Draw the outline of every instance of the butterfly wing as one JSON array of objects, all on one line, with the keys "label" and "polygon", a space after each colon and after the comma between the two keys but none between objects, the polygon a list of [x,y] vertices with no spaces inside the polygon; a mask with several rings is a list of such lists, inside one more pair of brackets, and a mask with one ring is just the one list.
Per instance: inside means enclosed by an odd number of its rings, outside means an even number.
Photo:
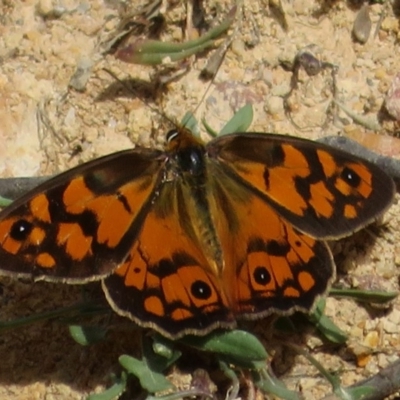
[{"label": "butterfly wing", "polygon": [[224,290],[237,318],[257,319],[275,312],[288,313],[298,310],[307,311],[311,308],[317,298],[325,293],[335,276],[333,261],[330,252],[325,243],[300,232],[282,218],[269,204],[239,181],[232,178],[216,163],[210,163],[212,193],[209,203],[220,241],[224,262],[221,273]]},{"label": "butterfly wing", "polygon": [[161,187],[156,201],[147,215],[140,233],[125,263],[103,281],[103,288],[109,302],[117,313],[129,317],[141,326],[154,328],[168,337],[177,338],[187,334],[205,334],[218,327],[233,328],[236,323],[221,284],[218,267],[201,244],[201,236],[196,232],[199,222],[196,217],[198,208],[195,200],[188,189],[178,180],[172,180]]},{"label": "butterfly wing", "polygon": [[36,279],[55,280],[77,283],[98,279],[111,273],[126,257],[137,235],[155,192],[163,177],[162,172],[166,157],[161,152],[138,148],[103,157],[77,167],[51,179],[20,198],[0,213],[0,273],[22,276],[32,276]]},{"label": "butterfly wing", "polygon": [[[391,203],[394,190],[392,180],[374,165],[324,145],[296,139],[271,135],[228,135],[213,141],[207,147],[207,179],[204,186],[188,188],[170,172],[167,155],[156,151],[138,149],[114,154],[73,169],[43,184],[14,203],[0,214],[0,272],[75,283],[103,278],[103,288],[111,305],[118,313],[129,317],[142,326],[151,327],[172,338],[188,334],[204,334],[217,327],[234,327],[236,317],[255,318],[269,314],[274,311],[290,312],[296,309],[308,310],[318,296],[325,292],[334,276],[333,262],[326,244],[314,239],[343,236],[366,224]],[[206,201],[199,205],[192,189],[205,194]]]},{"label": "butterfly wing", "polygon": [[224,169],[225,173],[253,190],[272,206],[280,215],[300,230],[316,238],[338,238],[349,234],[371,222],[391,204],[395,192],[393,180],[384,172],[374,164],[342,151],[317,142],[281,135],[248,133],[223,136],[209,143],[207,150],[211,158],[218,161]]}]

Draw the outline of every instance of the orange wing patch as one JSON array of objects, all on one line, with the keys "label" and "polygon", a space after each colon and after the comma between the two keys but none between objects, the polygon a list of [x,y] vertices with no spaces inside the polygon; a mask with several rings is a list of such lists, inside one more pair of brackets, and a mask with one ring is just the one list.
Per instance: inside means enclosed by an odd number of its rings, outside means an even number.
[{"label": "orange wing patch", "polygon": [[49,202],[47,196],[44,194],[39,194],[38,196],[34,197],[30,203],[30,210],[31,214],[35,216],[38,219],[42,221],[47,223],[51,223],[51,220],[49,210]]},{"label": "orange wing patch", "polygon": [[92,249],[93,237],[91,236],[86,236],[83,231],[81,226],[77,223],[59,223],[56,241],[59,248],[65,248],[66,253],[72,258],[76,261],[82,261],[85,257],[89,257],[93,255]]}]

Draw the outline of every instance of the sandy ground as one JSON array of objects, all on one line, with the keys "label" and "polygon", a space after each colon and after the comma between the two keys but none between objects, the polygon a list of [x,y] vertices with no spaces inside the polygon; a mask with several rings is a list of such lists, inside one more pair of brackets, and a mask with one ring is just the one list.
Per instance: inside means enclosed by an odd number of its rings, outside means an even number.
[{"label": "sandy ground", "polygon": [[[119,21],[117,1],[72,1],[3,0],[0,4],[0,177],[48,175],[65,170],[80,163],[111,152],[131,147],[136,143],[154,146],[162,142],[165,122],[158,114],[119,86],[102,68],[109,68],[122,79],[134,78],[150,81],[153,68],[122,63],[110,55],[101,57],[98,46],[113,32]],[[281,68],[282,62],[293,60],[298,51],[307,47],[315,52],[321,60],[338,66],[337,87],[339,101],[353,112],[374,121],[393,78],[399,71],[399,22],[392,3],[371,5],[372,33],[366,45],[352,41],[351,28],[359,8],[342,1],[324,3],[311,0],[283,1],[287,30],[278,21],[265,1],[247,1],[238,33],[205,99],[197,109],[208,85],[197,78],[207,56],[192,60],[191,71],[172,84],[162,101],[151,105],[179,121],[186,111],[196,110],[197,117],[206,116],[210,125],[219,130],[239,107],[251,100],[255,109],[252,130],[292,134],[312,138],[341,134],[363,135],[366,131],[341,110],[336,118],[324,122],[332,97],[330,68],[311,78],[301,71],[299,88],[290,99],[293,121],[304,129],[298,130],[285,115],[282,98],[289,90],[292,73]],[[109,385],[109,374],[115,370],[118,355],[137,351],[139,344],[136,335],[115,333],[105,342],[84,348],[71,340],[65,325],[47,321],[0,336],[0,399],[10,400],[37,399],[80,399]],[[328,369],[339,374],[345,386],[374,374],[397,359],[400,348],[400,301],[396,300],[389,309],[363,307],[350,300],[328,298],[326,312],[349,336],[348,346],[335,347],[324,344],[315,335],[302,333],[295,340],[300,344],[308,346],[314,357]],[[369,229],[334,246],[339,272],[338,282],[345,287],[371,288],[389,291],[398,291],[398,268],[400,264],[399,229],[399,210],[396,202],[382,220],[386,228],[377,231]],[[82,297],[81,288],[39,283],[34,285],[0,278],[0,316],[4,320],[70,304]],[[299,356],[287,361],[284,350],[279,347],[267,349],[287,367],[279,370],[290,387],[303,393],[305,399],[320,399],[331,390],[329,385],[307,361]],[[95,62],[85,89],[82,93],[67,87],[77,66]],[[184,16],[182,7],[178,7],[166,13],[168,38],[181,40],[181,29],[178,23]],[[207,6],[221,20],[231,5],[227,2],[208,1]],[[381,135],[394,136],[396,123],[385,121],[382,125]],[[184,385],[191,377],[175,371],[172,377]],[[361,352],[372,353],[361,362],[355,355]],[[383,11],[382,25],[375,36],[374,31]],[[51,14],[61,8],[61,16]]]}]

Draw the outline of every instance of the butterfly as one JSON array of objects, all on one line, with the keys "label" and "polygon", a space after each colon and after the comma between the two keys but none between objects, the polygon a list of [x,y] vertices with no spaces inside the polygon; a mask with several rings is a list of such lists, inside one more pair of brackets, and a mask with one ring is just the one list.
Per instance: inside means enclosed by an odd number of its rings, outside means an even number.
[{"label": "butterfly", "polygon": [[100,280],[108,302],[117,313],[173,339],[189,334],[204,335],[217,328],[235,328],[238,319],[254,320],[274,313],[286,315],[298,311],[308,312],[319,297],[325,294],[335,277],[335,265],[326,241],[346,236],[372,222],[390,206],[395,192],[393,180],[374,164],[323,144],[289,136],[257,133],[231,134],[219,137],[205,144],[185,128],[177,128],[167,133],[165,151],[140,147],[109,155],[76,167],[43,183],[14,202],[0,213],[0,274],[76,284]]}]

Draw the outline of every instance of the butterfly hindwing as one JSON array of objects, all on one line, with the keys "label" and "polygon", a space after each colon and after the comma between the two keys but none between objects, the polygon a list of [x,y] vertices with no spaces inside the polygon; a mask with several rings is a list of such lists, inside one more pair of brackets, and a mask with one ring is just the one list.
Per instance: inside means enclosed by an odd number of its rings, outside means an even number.
[{"label": "butterfly hindwing", "polygon": [[97,279],[109,274],[124,260],[137,234],[153,194],[162,177],[160,173],[164,164],[164,160],[160,152],[143,149],[135,149],[110,155],[79,166],[44,183],[22,197],[0,213],[0,272],[22,276],[32,276],[37,279],[70,281],[76,283]]},{"label": "butterfly hindwing", "polygon": [[323,144],[302,139],[282,135],[248,133],[223,136],[207,144],[208,153],[223,165],[226,173],[240,180],[261,194],[264,198],[276,211],[300,230],[316,238],[336,238],[346,236],[371,222],[391,204],[394,194],[394,184],[391,178],[374,164]]},{"label": "butterfly hindwing", "polygon": [[217,327],[235,327],[235,319],[227,300],[216,264],[208,257],[199,237],[195,233],[195,225],[199,223],[196,217],[197,211],[193,202],[185,196],[185,189],[178,180],[163,186],[152,209],[147,215],[140,234],[134,244],[127,260],[110,276],[103,281],[103,288],[110,303],[117,312],[132,319],[142,326],[155,328],[165,335],[176,338],[186,334],[204,334]]},{"label": "butterfly hindwing", "polygon": [[275,312],[288,313],[297,310],[305,311],[310,309],[317,298],[325,293],[335,276],[334,264],[329,250],[323,241],[318,241],[300,232],[289,223],[282,219],[270,205],[238,181],[227,176],[219,166],[212,165],[213,197],[209,204],[213,204],[211,211],[215,220],[221,221],[216,225],[225,263],[221,281],[225,283],[224,288],[238,318],[255,319]]}]

